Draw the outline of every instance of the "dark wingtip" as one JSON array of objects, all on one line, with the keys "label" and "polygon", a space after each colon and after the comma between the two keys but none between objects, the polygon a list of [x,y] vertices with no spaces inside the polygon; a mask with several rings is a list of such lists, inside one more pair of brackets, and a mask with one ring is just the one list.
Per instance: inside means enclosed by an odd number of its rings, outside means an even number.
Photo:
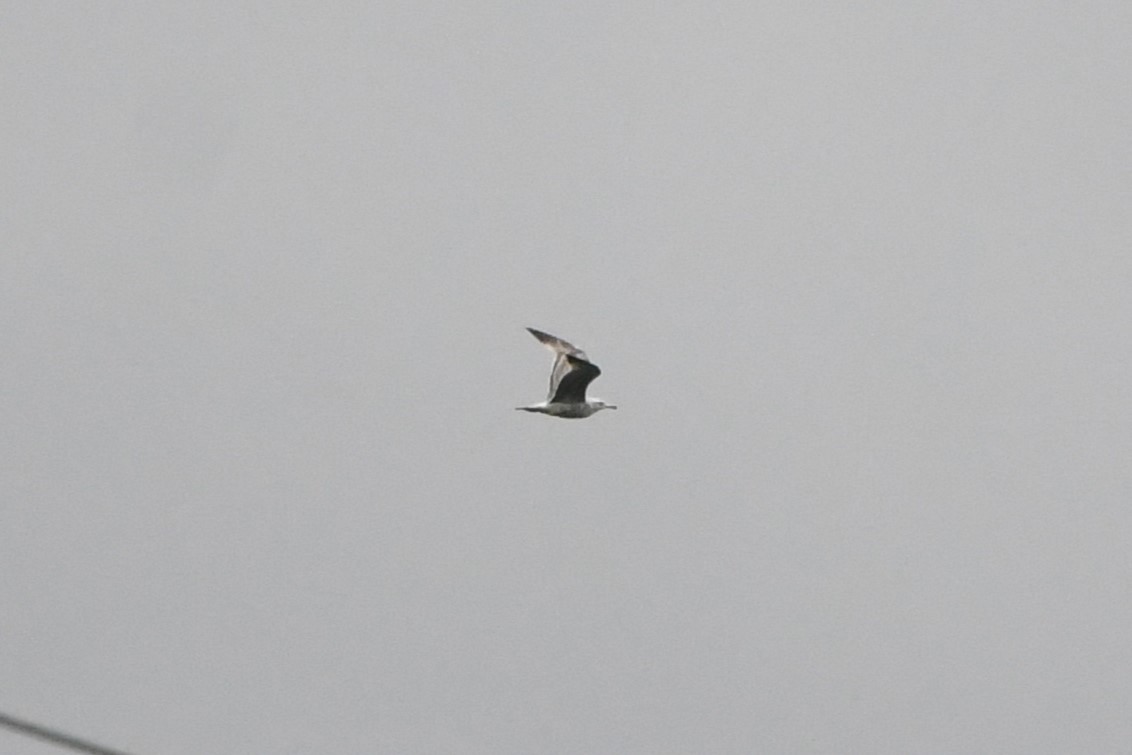
[{"label": "dark wingtip", "polygon": [[550,334],[531,327],[527,327],[528,332],[540,342],[546,345],[551,345],[561,340]]},{"label": "dark wingtip", "polygon": [[600,369],[594,363],[576,356],[573,354],[565,354],[569,364],[576,367],[580,366],[585,368],[591,370],[594,376],[595,377],[601,374]]}]

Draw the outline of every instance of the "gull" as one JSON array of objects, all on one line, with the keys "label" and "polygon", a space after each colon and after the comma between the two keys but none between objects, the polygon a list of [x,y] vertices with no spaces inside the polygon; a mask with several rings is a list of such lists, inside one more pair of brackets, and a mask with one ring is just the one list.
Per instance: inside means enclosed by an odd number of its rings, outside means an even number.
[{"label": "gull", "polygon": [[616,409],[616,407],[596,398],[587,400],[585,394],[587,386],[602,373],[588,358],[585,353],[566,341],[532,328],[526,328],[532,335],[556,354],[552,370],[547,400],[538,404],[515,408],[519,410],[540,413],[562,418],[586,418],[603,409]]}]

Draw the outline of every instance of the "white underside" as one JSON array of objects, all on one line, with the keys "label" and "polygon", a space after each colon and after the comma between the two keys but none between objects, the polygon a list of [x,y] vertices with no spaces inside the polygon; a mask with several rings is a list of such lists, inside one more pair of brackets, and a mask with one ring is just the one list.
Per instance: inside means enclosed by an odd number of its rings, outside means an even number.
[{"label": "white underside", "polygon": [[561,418],[586,418],[607,406],[588,403],[583,404],[571,403],[543,403],[521,408],[526,411],[542,413]]}]

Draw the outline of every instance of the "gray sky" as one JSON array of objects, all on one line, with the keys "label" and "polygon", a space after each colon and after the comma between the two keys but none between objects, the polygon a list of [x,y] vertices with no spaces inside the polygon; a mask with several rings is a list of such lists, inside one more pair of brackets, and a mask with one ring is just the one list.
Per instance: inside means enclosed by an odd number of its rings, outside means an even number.
[{"label": "gray sky", "polygon": [[[1132,704],[1132,380],[1132,7],[1127,3],[419,3],[7,4],[0,12],[0,316],[0,710],[135,753],[398,753],[1103,752],[1129,748]],[[591,392],[621,407],[578,423],[512,411],[543,398],[551,356],[522,329],[529,324],[576,342],[605,370]],[[58,751],[2,730],[0,751],[22,755]]]}]

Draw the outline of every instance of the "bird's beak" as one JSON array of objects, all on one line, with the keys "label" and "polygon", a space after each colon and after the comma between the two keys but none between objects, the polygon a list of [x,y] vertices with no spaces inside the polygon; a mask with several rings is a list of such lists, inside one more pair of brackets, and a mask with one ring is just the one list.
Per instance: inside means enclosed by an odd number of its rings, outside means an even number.
[{"label": "bird's beak", "polygon": [[607,405],[606,408],[612,409],[616,409],[619,408],[615,405]]}]

